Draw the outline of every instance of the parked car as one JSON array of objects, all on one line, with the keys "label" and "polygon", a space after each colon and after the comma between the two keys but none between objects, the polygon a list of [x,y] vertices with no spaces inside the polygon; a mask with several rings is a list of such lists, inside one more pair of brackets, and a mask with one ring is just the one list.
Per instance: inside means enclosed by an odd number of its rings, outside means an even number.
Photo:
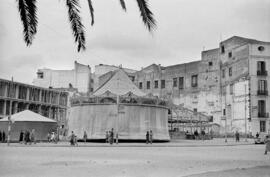
[{"label": "parked car", "polygon": [[266,135],[264,134],[260,134],[258,138],[255,138],[255,144],[265,144],[265,139]]}]

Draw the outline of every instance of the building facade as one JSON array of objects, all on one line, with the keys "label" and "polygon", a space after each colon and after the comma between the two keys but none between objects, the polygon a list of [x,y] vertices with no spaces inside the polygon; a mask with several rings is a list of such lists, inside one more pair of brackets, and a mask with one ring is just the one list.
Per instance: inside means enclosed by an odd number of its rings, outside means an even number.
[{"label": "building facade", "polygon": [[79,91],[77,92],[88,93],[92,91],[93,89],[91,85],[91,69],[89,65],[85,65],[81,64],[76,61],[74,63],[74,69],[70,70],[62,70],[42,69],[38,69],[37,76],[38,77],[33,80],[33,85],[48,88],[50,87],[55,88],[75,88]]},{"label": "building facade", "polygon": [[24,110],[30,110],[52,119],[57,120],[58,124],[64,127],[66,124],[66,118],[67,102],[68,96],[67,92],[64,92],[53,89],[49,89],[35,86],[12,81],[8,80],[0,79],[0,118],[8,116]]},{"label": "building facade", "polygon": [[267,83],[270,82],[268,72],[270,69],[270,43],[234,36],[220,43],[218,48],[201,52],[201,60],[193,62],[164,67],[159,65],[153,64],[135,73],[135,84],[146,93],[152,93],[157,96],[169,99],[176,105],[180,105],[193,111],[202,113],[211,117],[214,123],[221,125],[221,133],[238,131],[250,133],[254,135],[257,132],[265,133],[270,131],[270,123],[269,119],[270,105]]}]

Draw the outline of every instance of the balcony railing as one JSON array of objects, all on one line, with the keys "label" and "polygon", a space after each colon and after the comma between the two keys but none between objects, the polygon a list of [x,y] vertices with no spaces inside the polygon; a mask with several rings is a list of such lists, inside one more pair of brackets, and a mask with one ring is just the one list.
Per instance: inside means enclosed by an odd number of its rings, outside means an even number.
[{"label": "balcony railing", "polygon": [[257,73],[258,76],[267,76],[268,75],[267,71],[263,70],[258,70]]},{"label": "balcony railing", "polygon": [[264,113],[258,112],[258,117],[263,118],[269,118],[269,113]]},{"label": "balcony railing", "polygon": [[268,90],[258,90],[257,93],[257,95],[263,95],[267,96],[268,94]]}]

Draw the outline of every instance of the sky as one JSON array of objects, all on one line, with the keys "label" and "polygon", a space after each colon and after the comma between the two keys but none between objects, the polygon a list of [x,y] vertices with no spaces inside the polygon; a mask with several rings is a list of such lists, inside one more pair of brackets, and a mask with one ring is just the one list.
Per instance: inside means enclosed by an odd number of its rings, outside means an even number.
[{"label": "sky", "polygon": [[23,38],[23,30],[18,11],[16,0],[0,0],[0,78],[9,79],[12,77],[17,81],[31,84],[36,75],[37,70],[43,68],[48,68],[62,70],[69,70],[73,69],[75,59],[80,63],[89,65],[94,72],[94,66],[99,64],[120,65],[124,67],[138,70],[154,63],[166,66],[200,60],[201,51],[218,47],[219,42],[235,35],[265,41],[270,41],[270,0],[152,0],[148,0],[150,8],[153,12],[157,23],[157,27],[153,33],[149,33],[142,22],[137,4],[135,0],[125,0],[127,8],[127,12],[123,11],[118,0],[92,0],[95,11],[95,25],[91,26],[91,21],[88,7],[87,0],[80,0],[82,21],[85,27],[86,35],[86,50],[78,54],[77,47],[74,41],[68,20],[67,9],[65,4],[65,0],[47,0],[37,1],[38,14],[38,31],[33,43],[30,47],[26,47]]}]

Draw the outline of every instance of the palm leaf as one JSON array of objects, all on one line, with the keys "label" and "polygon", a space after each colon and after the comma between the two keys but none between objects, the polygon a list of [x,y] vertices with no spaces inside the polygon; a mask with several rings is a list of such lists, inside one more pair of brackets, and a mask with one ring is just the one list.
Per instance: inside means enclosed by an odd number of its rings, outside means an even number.
[{"label": "palm leaf", "polygon": [[150,32],[156,27],[156,22],[153,16],[153,14],[149,8],[148,5],[148,1],[146,0],[136,0],[139,7],[139,8],[141,15],[143,21],[146,26]]},{"label": "palm leaf", "polygon": [[21,20],[23,24],[23,26],[24,40],[27,46],[31,45],[35,35],[37,31],[37,25],[38,23],[36,13],[36,0],[17,0],[18,4],[18,8],[20,15]]},{"label": "palm leaf", "polygon": [[88,0],[88,3],[91,16],[91,24],[93,27],[94,23],[94,10],[92,5],[92,1],[90,0]]},{"label": "palm leaf", "polygon": [[79,14],[80,13],[79,8],[80,8],[79,4],[79,0],[66,0],[66,4],[68,8],[68,11],[69,19],[75,40],[76,44],[77,42],[77,47],[78,53],[81,49],[85,50],[85,42],[84,27],[82,23],[81,22],[81,18]]},{"label": "palm leaf", "polygon": [[125,2],[124,0],[120,0],[120,3],[123,10],[126,11],[126,7]]}]

